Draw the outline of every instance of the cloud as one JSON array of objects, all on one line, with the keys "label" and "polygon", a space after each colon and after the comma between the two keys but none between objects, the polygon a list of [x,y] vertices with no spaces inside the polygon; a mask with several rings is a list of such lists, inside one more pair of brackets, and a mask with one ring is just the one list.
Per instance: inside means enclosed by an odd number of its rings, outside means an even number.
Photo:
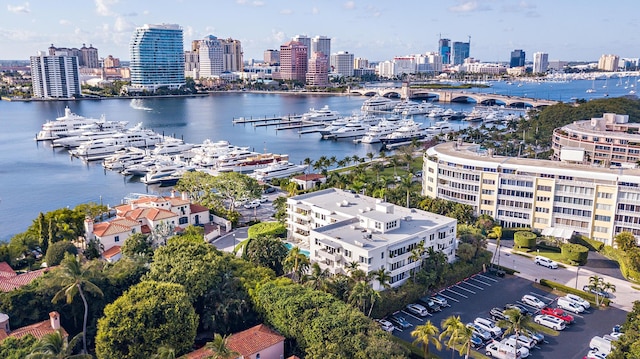
[{"label": "cloud", "polygon": [[247,3],[247,1],[245,0],[236,0],[236,3],[240,5],[243,5]]},{"label": "cloud", "polygon": [[293,11],[290,9],[282,9],[280,12],[280,14],[285,15],[289,15],[293,14]]},{"label": "cloud", "polygon": [[319,9],[317,7],[313,7],[311,12],[313,13],[311,14],[315,14],[314,15],[319,13]]},{"label": "cloud", "polygon": [[272,41],[279,43],[284,43],[286,36],[284,32],[282,31],[280,31],[272,30],[272,34],[271,37]]},{"label": "cloud", "polygon": [[113,28],[116,32],[130,32],[135,28],[134,24],[128,21],[123,17],[122,16],[118,16],[115,20]]},{"label": "cloud", "polygon": [[29,2],[26,2],[22,5],[7,5],[8,12],[9,11],[15,13],[30,13],[31,11]]},{"label": "cloud", "polygon": [[149,10],[145,10],[141,13],[144,15],[147,15],[151,12]]},{"label": "cloud", "polygon": [[355,9],[356,5],[354,1],[348,1],[344,3],[343,8],[348,9],[348,10]]},{"label": "cloud", "polygon": [[65,19],[61,19],[60,21],[59,19],[59,24],[62,25],[70,25],[71,23],[70,21]]},{"label": "cloud", "polygon": [[454,12],[463,13],[468,12],[481,11],[490,10],[491,8],[486,5],[480,5],[477,0],[458,0],[458,5],[449,7],[449,11]]},{"label": "cloud", "polygon": [[256,0],[257,1],[253,1],[252,4],[253,6],[258,7],[265,5],[266,4],[262,1]]},{"label": "cloud", "polygon": [[96,11],[99,15],[104,16],[113,16],[115,12],[111,11],[110,7],[118,2],[118,0],[95,0],[96,7]]}]

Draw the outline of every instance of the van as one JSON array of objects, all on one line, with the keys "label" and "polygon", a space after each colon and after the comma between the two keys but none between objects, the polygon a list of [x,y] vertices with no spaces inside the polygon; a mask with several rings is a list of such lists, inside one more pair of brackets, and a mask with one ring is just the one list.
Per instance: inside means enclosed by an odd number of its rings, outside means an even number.
[{"label": "van", "polygon": [[557,300],[557,306],[558,308],[578,314],[584,312],[584,307],[572,300],[565,297],[559,297]]},{"label": "van", "polygon": [[535,264],[536,264],[552,269],[556,269],[558,268],[558,264],[554,261],[550,259],[543,256],[536,256],[534,260]]},{"label": "van", "polygon": [[599,336],[595,336],[590,340],[589,347],[591,349],[595,349],[599,352],[601,353],[605,353],[607,356],[611,351],[612,347],[611,346],[611,341],[605,339],[605,338]]}]

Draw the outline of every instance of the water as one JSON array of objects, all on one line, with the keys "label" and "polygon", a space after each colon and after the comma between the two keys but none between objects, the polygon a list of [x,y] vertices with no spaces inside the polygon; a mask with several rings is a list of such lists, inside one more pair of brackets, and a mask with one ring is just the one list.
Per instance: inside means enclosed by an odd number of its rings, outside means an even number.
[{"label": "water", "polygon": [[[258,117],[304,113],[312,107],[319,108],[325,105],[346,115],[358,110],[365,98],[358,96],[306,96],[244,93],[225,93],[205,97],[160,99],[57,102],[35,102],[29,103],[0,101],[0,224],[0,240],[8,240],[15,234],[25,230],[40,213],[91,201],[110,205],[119,204],[125,195],[132,192],[155,193],[167,190],[145,185],[137,180],[125,177],[116,172],[105,171],[98,162],[88,164],[70,157],[65,150],[51,148],[47,143],[36,143],[33,138],[44,122],[62,115],[67,104],[76,114],[97,118],[103,114],[110,120],[127,120],[131,126],[141,121],[146,127],[165,134],[181,138],[188,142],[199,143],[206,139],[227,140],[235,145],[248,146],[255,150],[289,154],[291,162],[300,163],[308,157],[314,160],[322,156],[341,158],[354,155],[365,157],[368,152],[378,153],[380,145],[353,144],[351,140],[333,141],[321,140],[318,134],[298,135],[297,130],[277,131],[272,127],[254,127],[250,125],[233,125],[232,119],[239,117]],[[544,98],[558,99],[602,97],[603,91],[588,95],[584,91],[592,85],[592,81],[576,81],[569,83],[534,84],[526,83],[521,87],[500,82],[490,88],[478,90],[503,94],[536,96]],[[461,110],[470,111],[474,104],[452,104],[443,106]],[[609,80],[610,97],[627,94],[622,87],[617,94],[613,92],[614,84]],[[414,120],[430,125],[434,120],[418,116]],[[452,126],[457,129],[465,125],[460,121],[453,121]]]}]

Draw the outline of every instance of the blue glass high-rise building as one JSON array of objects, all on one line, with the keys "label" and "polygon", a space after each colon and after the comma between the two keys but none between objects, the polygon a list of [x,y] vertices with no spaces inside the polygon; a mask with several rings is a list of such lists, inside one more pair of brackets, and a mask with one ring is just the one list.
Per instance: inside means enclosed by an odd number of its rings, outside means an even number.
[{"label": "blue glass high-rise building", "polygon": [[466,58],[470,57],[470,42],[453,42],[453,46],[451,60],[452,65],[459,65],[463,64]]},{"label": "blue glass high-rise building", "polygon": [[183,44],[183,29],[179,26],[174,24],[146,25],[136,28],[130,44],[130,55],[131,87],[134,89],[154,91],[161,87],[166,87],[170,89],[177,89],[185,84],[185,76]]},{"label": "blue glass high-rise building", "polygon": [[516,49],[511,52],[510,59],[510,68],[517,67],[521,67],[525,65],[525,60],[526,56],[525,51],[520,49]]},{"label": "blue glass high-rise building", "polygon": [[439,52],[442,60],[442,64],[450,64],[451,62],[451,40],[449,39],[442,39],[442,37],[439,41]]}]

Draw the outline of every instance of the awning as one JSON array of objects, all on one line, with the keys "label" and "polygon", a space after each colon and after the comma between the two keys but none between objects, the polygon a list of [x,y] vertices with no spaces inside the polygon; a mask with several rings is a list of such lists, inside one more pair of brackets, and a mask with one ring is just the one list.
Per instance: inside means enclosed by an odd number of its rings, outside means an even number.
[{"label": "awning", "polygon": [[557,228],[553,227],[549,227],[542,230],[541,234],[544,236],[559,238],[563,239],[568,240],[572,237],[575,232],[574,230],[569,229]]}]

